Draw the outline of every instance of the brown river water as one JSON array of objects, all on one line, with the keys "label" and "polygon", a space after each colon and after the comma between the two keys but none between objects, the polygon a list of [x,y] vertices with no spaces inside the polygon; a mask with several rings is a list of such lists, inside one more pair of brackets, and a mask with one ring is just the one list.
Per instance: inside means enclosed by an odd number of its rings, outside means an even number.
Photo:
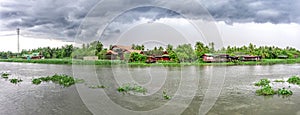
[{"label": "brown river water", "polygon": [[[279,83],[271,82],[271,86],[275,88],[290,87],[294,94],[291,96],[285,97],[276,95],[272,96],[257,96],[254,91],[260,88],[253,85],[255,82],[262,78],[267,78],[272,81],[276,79],[282,79],[286,80],[293,75],[300,75],[300,64],[252,65],[226,66],[177,66],[173,67],[161,66],[133,66],[121,65],[107,66],[85,65],[64,65],[44,64],[12,63],[0,62],[0,73],[5,72],[10,73],[10,78],[21,78],[23,82],[16,84],[12,84],[7,79],[0,78],[0,115],[47,115],[51,114],[60,115],[88,115],[92,114],[101,115],[113,115],[120,114],[124,115],[143,114],[177,114],[192,115],[197,114],[220,115],[238,115],[242,114],[257,115],[283,115],[300,115],[300,86],[284,83]],[[50,82],[37,85],[33,85],[30,81],[34,78],[48,76],[55,74],[67,74],[79,79],[85,79],[84,83],[77,84],[66,88]],[[146,94],[135,93],[125,94],[117,92],[117,87],[125,83],[138,84],[148,89]],[[163,90],[173,98],[169,100],[164,99],[162,95]],[[106,88],[93,89],[88,86],[103,85]]]}]

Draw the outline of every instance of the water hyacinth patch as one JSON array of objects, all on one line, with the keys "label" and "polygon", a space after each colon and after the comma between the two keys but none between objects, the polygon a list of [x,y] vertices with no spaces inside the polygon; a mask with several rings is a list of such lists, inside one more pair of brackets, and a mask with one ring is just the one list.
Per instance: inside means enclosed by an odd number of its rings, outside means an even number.
[{"label": "water hyacinth patch", "polygon": [[85,82],[82,80],[76,80],[72,77],[67,75],[61,74],[63,75],[54,74],[56,75],[44,77],[38,78],[33,79],[32,82],[34,84],[38,85],[42,82],[46,82],[53,81],[51,82],[56,83],[65,87],[69,87],[69,86],[73,85],[78,82]]},{"label": "water hyacinth patch", "polygon": [[291,77],[286,81],[289,83],[300,85],[300,78],[297,76],[293,76]]},{"label": "water hyacinth patch", "polygon": [[276,91],[274,89],[273,90],[271,86],[267,85],[265,87],[264,85],[261,89],[257,90],[256,89],[256,94],[259,95],[266,95],[264,96],[268,95],[272,95],[276,94]]},{"label": "water hyacinth patch", "polygon": [[10,74],[6,73],[2,73],[1,76],[3,78],[7,79]]},{"label": "water hyacinth patch", "polygon": [[277,92],[278,94],[279,95],[292,95],[294,93],[290,90],[288,90],[284,88],[280,89],[279,88]]},{"label": "water hyacinth patch", "polygon": [[283,80],[274,80],[274,82],[286,82]]},{"label": "water hyacinth patch", "polygon": [[163,98],[167,100],[171,99],[171,96],[168,95],[166,91],[163,91]]},{"label": "water hyacinth patch", "polygon": [[147,89],[141,86],[134,84],[135,85],[128,84],[126,84],[122,86],[117,88],[117,91],[120,92],[127,93],[131,92],[136,93],[141,93],[145,94],[147,91]]},{"label": "water hyacinth patch", "polygon": [[10,79],[9,81],[14,84],[16,84],[23,81],[22,79],[18,79],[14,78],[15,79]]},{"label": "water hyacinth patch", "polygon": [[260,81],[255,83],[255,86],[264,86],[269,85],[270,81],[271,80],[265,79],[260,79]]},{"label": "water hyacinth patch", "polygon": [[105,88],[105,86],[101,85],[93,85],[91,86],[88,87],[94,89],[99,88]]}]

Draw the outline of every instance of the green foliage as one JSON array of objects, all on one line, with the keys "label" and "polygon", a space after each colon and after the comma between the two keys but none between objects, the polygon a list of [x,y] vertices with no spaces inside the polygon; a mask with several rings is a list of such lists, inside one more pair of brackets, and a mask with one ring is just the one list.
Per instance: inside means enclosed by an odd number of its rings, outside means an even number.
[{"label": "green foliage", "polygon": [[9,81],[14,84],[16,84],[23,81],[22,79],[18,79],[14,78],[15,79],[10,79]]},{"label": "green foliage", "polygon": [[162,95],[164,99],[168,100],[171,99],[171,96],[168,95],[166,91],[163,91],[163,95]]},{"label": "green foliage", "polygon": [[135,84],[133,85],[129,84],[125,84],[122,86],[117,88],[117,91],[120,92],[127,93],[132,92],[137,93],[141,93],[145,94],[147,91],[147,89],[141,86],[139,86]]},{"label": "green foliage", "polygon": [[271,86],[267,85],[263,86],[261,89],[257,90],[256,89],[256,94],[259,95],[266,95],[264,96],[268,95],[272,95],[276,94],[276,91],[274,89],[273,90]]},{"label": "green foliage", "polygon": [[300,78],[297,76],[293,76],[291,77],[286,81],[289,83],[300,85]]},{"label": "green foliage", "polygon": [[147,58],[147,56],[134,52],[133,51],[130,55],[129,62],[145,62]]},{"label": "green foliage", "polygon": [[280,89],[279,88],[277,92],[278,94],[279,95],[292,95],[294,93],[290,90],[288,90],[284,88]]},{"label": "green foliage", "polygon": [[259,79],[261,80],[257,82],[256,81],[255,86],[265,86],[269,85],[270,81],[271,80],[265,79]]},{"label": "green foliage", "polygon": [[192,62],[196,60],[196,58],[197,58],[193,48],[192,48],[191,44],[185,44],[181,45],[178,45],[176,49],[174,50],[180,62]]}]

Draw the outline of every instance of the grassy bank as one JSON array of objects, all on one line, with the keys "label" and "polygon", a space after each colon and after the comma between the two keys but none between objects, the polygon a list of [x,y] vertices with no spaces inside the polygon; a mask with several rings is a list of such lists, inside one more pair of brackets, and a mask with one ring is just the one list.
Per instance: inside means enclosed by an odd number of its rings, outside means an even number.
[{"label": "grassy bank", "polygon": [[126,63],[125,61],[115,60],[101,60],[91,61],[75,59],[49,59],[33,60],[19,59],[13,58],[15,59],[0,59],[0,62],[11,62],[28,63],[32,63],[51,64],[74,64],[93,65],[112,65],[123,64],[127,64],[130,66],[175,66],[183,66],[181,65],[187,66],[191,65],[202,66],[215,66],[234,65],[263,65],[282,64],[291,64],[300,63],[300,58],[294,59],[264,59],[260,61],[256,61],[240,62],[234,62],[214,63],[197,62],[185,63],[176,63],[172,62],[156,63],[149,64],[142,62]]}]

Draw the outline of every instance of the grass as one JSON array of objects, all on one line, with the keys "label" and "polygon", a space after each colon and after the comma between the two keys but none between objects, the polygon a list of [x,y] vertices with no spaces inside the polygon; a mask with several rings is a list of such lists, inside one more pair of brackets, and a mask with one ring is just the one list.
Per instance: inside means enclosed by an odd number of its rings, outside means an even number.
[{"label": "grass", "polygon": [[261,80],[257,82],[256,81],[255,86],[264,86],[269,85],[270,81],[271,80],[265,79],[259,79]]},{"label": "grass", "polygon": [[168,95],[166,91],[163,91],[163,95],[162,95],[164,99],[169,100],[171,99],[171,96]]},{"label": "grass", "polygon": [[82,80],[77,80],[70,76],[62,74],[63,75],[54,74],[56,75],[44,77],[38,78],[33,79],[32,82],[33,84],[38,85],[43,82],[46,82],[53,81],[51,82],[56,83],[65,87],[68,87],[75,84],[76,83],[85,82]]},{"label": "grass", "polygon": [[7,79],[10,74],[6,73],[2,73],[1,76],[3,78]]},{"label": "grass", "polygon": [[290,77],[287,81],[288,83],[300,85],[300,78],[297,76],[294,76]]},{"label": "grass", "polygon": [[132,92],[135,93],[141,93],[145,94],[147,91],[147,89],[141,86],[139,86],[135,84],[133,85],[129,84],[125,84],[122,86],[117,88],[118,93],[119,92],[128,93]]},{"label": "grass", "polygon": [[22,79],[18,79],[14,78],[15,79],[10,79],[9,81],[14,84],[16,84],[23,81]]}]

